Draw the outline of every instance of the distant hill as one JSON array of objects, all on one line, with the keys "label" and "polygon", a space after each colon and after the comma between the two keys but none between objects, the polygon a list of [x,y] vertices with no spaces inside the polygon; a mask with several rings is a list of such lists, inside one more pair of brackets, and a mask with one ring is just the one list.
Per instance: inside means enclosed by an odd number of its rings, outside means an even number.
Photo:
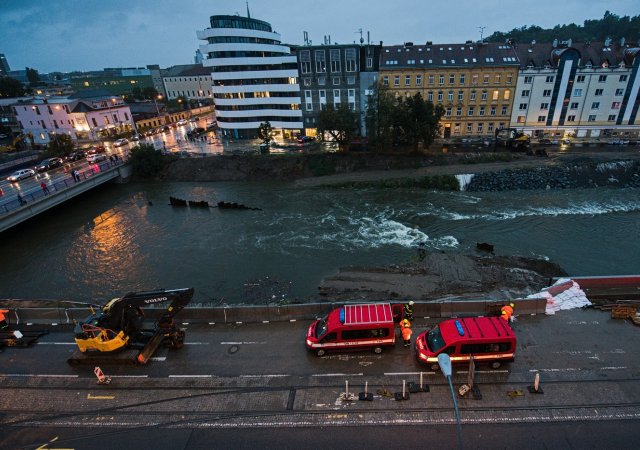
[{"label": "distant hill", "polygon": [[577,25],[573,23],[566,25],[557,25],[551,29],[544,29],[535,25],[516,28],[508,32],[496,32],[485,39],[490,42],[504,42],[509,39],[519,43],[531,42],[533,39],[537,42],[552,42],[556,39],[561,40],[571,39],[575,42],[604,41],[607,37],[617,40],[625,38],[626,42],[640,42],[640,15],[632,17],[627,16],[621,17],[606,11],[602,19],[594,20],[585,20],[583,25]]}]

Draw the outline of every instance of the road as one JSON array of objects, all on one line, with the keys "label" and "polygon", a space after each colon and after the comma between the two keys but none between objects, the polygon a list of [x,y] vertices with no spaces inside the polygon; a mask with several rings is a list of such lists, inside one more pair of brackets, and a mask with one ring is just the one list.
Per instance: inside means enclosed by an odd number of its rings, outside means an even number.
[{"label": "road", "polygon": [[[399,345],[379,355],[367,352],[332,354],[319,358],[305,350],[303,342],[307,323],[286,323],[183,325],[187,330],[187,345],[180,351],[161,350],[147,366],[101,367],[113,380],[107,387],[96,384],[92,366],[70,367],[65,361],[74,349],[71,330],[54,330],[31,349],[7,348],[0,357],[3,362],[0,377],[0,448],[34,448],[55,439],[47,448],[256,448],[363,448],[380,447],[385,443],[415,447],[455,447],[455,427],[450,394],[443,376],[418,363],[413,352]],[[523,316],[513,326],[519,340],[516,362],[496,370],[478,365],[475,378],[483,399],[458,398],[465,448],[631,448],[640,418],[640,360],[637,356],[638,328],[625,321],[612,320],[607,313],[594,310],[574,310],[551,316]],[[412,394],[409,401],[396,401],[382,391],[400,392],[403,380],[419,383],[420,371],[431,392]],[[366,382],[375,394],[373,402],[341,401],[340,394],[346,391],[345,381],[349,382],[349,392],[362,392]],[[529,394],[527,388],[539,372],[544,394]],[[466,366],[458,367],[453,380],[457,388],[467,381]],[[414,332],[420,332],[435,320],[417,318]]]}]

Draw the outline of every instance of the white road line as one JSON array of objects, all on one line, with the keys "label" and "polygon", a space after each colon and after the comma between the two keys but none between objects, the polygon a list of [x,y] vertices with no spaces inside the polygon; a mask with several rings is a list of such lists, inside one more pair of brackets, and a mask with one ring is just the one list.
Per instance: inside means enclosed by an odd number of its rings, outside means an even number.
[{"label": "white road line", "polygon": [[209,342],[185,342],[184,345],[209,345]]},{"label": "white road line", "polygon": [[578,371],[599,370],[623,370],[628,368],[625,366],[614,366],[610,367],[602,367],[593,369],[573,368],[557,368],[535,369],[531,369],[528,371],[534,373],[537,372],[574,372]]},{"label": "white road line", "polygon": [[[509,373],[509,370],[475,370],[474,373],[490,373],[488,374],[495,373]],[[462,371],[456,371],[455,373],[465,374],[469,372],[468,371],[464,371],[460,370]]]},{"label": "white road line", "polygon": [[110,375],[111,378],[148,378],[148,375]]},{"label": "white road line", "polygon": [[76,345],[76,343],[74,342],[37,342],[37,344],[42,345]]},{"label": "white road line", "polygon": [[220,345],[241,345],[260,344],[267,344],[266,340],[261,342],[220,342]]},{"label": "white road line", "polygon": [[212,375],[169,375],[169,378],[212,378]]},{"label": "white road line", "polygon": [[152,361],[165,361],[166,359],[166,357],[153,357],[149,359]]},{"label": "white road line", "polygon": [[264,375],[240,375],[239,378],[264,378],[283,377],[288,377],[292,375],[286,374],[266,374]]},{"label": "white road line", "polygon": [[315,377],[324,377],[351,376],[363,376],[363,373],[354,373],[350,374],[342,373],[332,373],[330,374],[314,374],[310,376]]},{"label": "white road line", "polygon": [[80,376],[78,375],[71,375],[51,374],[0,374],[0,377],[43,377],[64,378],[77,378]]},{"label": "white road line", "polygon": [[[383,374],[386,376],[395,376],[414,375],[418,375],[421,373],[419,372],[388,372]],[[427,372],[422,372],[425,373],[429,373]]]}]

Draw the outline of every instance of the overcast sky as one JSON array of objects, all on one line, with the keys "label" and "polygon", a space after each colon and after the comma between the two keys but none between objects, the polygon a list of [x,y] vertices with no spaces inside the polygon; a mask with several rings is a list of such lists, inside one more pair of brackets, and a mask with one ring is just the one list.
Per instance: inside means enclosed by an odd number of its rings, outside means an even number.
[{"label": "overcast sky", "polygon": [[[0,0],[0,52],[5,54],[12,70],[34,67],[41,72],[81,70],[97,70],[107,67],[142,67],[148,64],[158,64],[162,67],[191,63],[199,42],[195,31],[207,28],[211,14],[247,15],[245,0]],[[332,42],[347,43],[359,39],[358,28],[370,33],[372,43],[382,41],[387,45],[414,42],[454,43],[480,39],[480,27],[485,27],[484,36],[526,25],[538,25],[545,28],[568,23],[582,24],[587,19],[601,19],[606,10],[621,16],[640,15],[639,0],[522,0],[515,2],[500,0],[468,0],[446,1],[422,0],[250,0],[249,5],[251,16],[269,22],[282,36],[282,41],[291,44],[303,44],[303,31],[307,31],[314,44],[322,44],[324,35],[331,35]]]}]

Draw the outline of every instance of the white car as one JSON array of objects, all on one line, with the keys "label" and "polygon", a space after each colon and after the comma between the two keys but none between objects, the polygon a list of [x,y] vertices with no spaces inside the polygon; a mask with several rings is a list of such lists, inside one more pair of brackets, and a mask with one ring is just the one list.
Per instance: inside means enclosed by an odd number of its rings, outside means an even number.
[{"label": "white car", "polygon": [[13,182],[17,182],[23,179],[31,177],[36,175],[36,172],[32,169],[23,169],[15,172],[8,177],[7,178],[8,181]]},{"label": "white car", "polygon": [[106,155],[102,153],[98,153],[96,154],[92,154],[87,156],[86,160],[90,163],[95,163],[99,162],[104,161],[108,158],[107,157]]},{"label": "white car", "polygon": [[115,147],[119,147],[124,145],[128,143],[128,140],[124,138],[123,138],[115,141],[114,144]]}]

